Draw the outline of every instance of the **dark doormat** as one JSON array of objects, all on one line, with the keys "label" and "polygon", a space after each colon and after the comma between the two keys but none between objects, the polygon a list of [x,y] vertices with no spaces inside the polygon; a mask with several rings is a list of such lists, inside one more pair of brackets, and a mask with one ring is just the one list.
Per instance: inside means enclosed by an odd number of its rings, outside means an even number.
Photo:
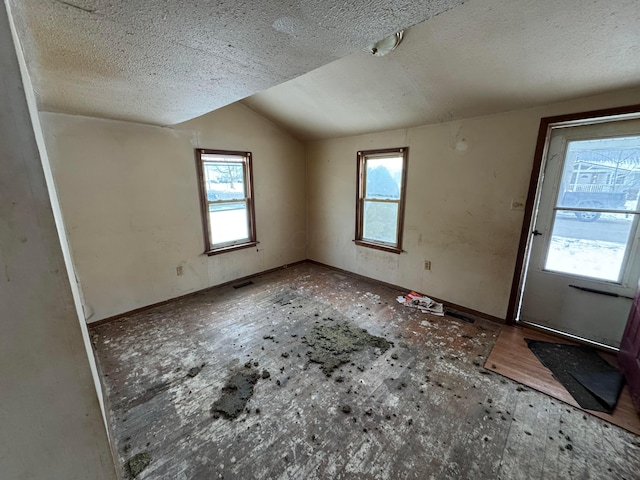
[{"label": "dark doormat", "polygon": [[615,407],[624,383],[624,377],[621,372],[603,359],[594,348],[578,345],[570,345],[540,341],[524,338],[529,348],[540,361],[567,390],[582,408],[603,412],[611,413]]}]

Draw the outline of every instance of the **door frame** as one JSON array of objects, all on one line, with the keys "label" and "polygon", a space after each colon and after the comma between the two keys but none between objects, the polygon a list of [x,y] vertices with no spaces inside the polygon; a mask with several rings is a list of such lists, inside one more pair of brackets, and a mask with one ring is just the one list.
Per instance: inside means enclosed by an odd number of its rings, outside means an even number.
[{"label": "door frame", "polygon": [[517,317],[522,298],[524,281],[530,252],[534,218],[533,214],[540,201],[542,180],[552,128],[588,125],[628,119],[640,119],[640,104],[627,106],[575,113],[541,118],[539,127],[532,169],[524,212],[524,215],[510,295],[506,317],[506,325],[514,325],[517,321]]}]

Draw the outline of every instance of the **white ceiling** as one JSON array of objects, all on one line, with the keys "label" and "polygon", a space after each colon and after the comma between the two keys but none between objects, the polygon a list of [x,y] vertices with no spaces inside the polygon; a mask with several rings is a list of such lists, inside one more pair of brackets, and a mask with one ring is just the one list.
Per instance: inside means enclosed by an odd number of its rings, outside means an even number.
[{"label": "white ceiling", "polygon": [[[463,4],[463,0],[286,0],[231,0],[209,1],[187,0],[10,0],[40,105],[44,110],[165,125],[179,123],[247,97],[242,103],[282,125],[301,139],[316,139],[380,131],[508,111],[640,85],[640,0],[474,0]],[[372,57],[361,48],[410,24],[399,49],[384,57]]]},{"label": "white ceiling", "polygon": [[245,104],[282,125],[302,139],[318,139],[388,130],[502,112],[571,99],[623,88],[640,87],[640,0],[591,1],[577,0],[473,0],[432,19],[410,28],[398,49],[387,56],[379,58],[359,52],[244,100]]},{"label": "white ceiling", "polygon": [[462,0],[265,0],[9,0],[41,109],[45,110],[166,125],[178,123],[206,113],[291,79],[353,52],[402,28],[415,24],[460,4]]}]

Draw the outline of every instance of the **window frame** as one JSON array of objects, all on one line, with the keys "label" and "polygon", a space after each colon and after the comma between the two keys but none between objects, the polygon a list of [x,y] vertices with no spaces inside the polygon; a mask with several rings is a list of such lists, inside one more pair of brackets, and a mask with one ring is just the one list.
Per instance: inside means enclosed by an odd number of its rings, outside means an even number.
[{"label": "window frame", "polygon": [[[205,249],[203,253],[209,256],[252,247],[258,244],[256,233],[255,211],[254,198],[253,179],[252,156],[252,152],[206,149],[195,149],[196,162],[198,178],[203,234]],[[221,155],[233,157],[238,157],[238,161],[242,163],[245,189],[245,195],[244,200],[247,206],[248,236],[247,238],[235,241],[216,244],[211,243],[210,229],[209,205],[217,202],[212,202],[208,200],[204,169],[204,165],[207,161],[203,159],[203,155]]]},{"label": "window frame", "polygon": [[[372,248],[398,254],[403,252],[402,247],[404,220],[404,215],[406,199],[406,192],[408,157],[409,147],[399,147],[395,148],[357,151],[357,167],[356,210],[356,233],[354,241],[356,245]],[[370,239],[364,237],[364,217],[365,211],[364,206],[366,190],[366,163],[369,158],[375,159],[394,156],[402,156],[402,175],[400,187],[400,197],[397,202],[398,206],[398,212],[396,230],[396,243],[383,242]]]}]

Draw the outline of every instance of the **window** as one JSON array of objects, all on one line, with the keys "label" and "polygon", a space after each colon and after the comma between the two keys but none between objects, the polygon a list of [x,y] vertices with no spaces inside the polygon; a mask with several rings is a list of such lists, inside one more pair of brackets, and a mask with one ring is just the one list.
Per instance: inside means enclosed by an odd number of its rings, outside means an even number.
[{"label": "window", "polygon": [[[640,135],[603,136],[598,134],[604,124],[600,124],[596,127],[589,127],[593,133],[588,137],[589,131],[578,126],[555,129],[563,133],[562,152],[564,165],[558,169],[558,184],[544,190],[545,194],[554,196],[553,217],[548,227],[542,228],[543,219],[538,220],[536,228],[552,230],[543,270],[564,274],[622,283],[629,259],[633,257],[632,251],[635,240],[638,211],[638,197],[630,190],[640,182]],[[574,178],[584,178],[583,172],[587,172],[588,183],[572,182]],[[614,129],[615,125],[609,124],[607,128]],[[553,173],[550,169],[548,179]]]},{"label": "window", "polygon": [[229,251],[257,245],[255,227],[251,156],[251,152],[242,152],[196,149],[196,157],[199,178],[206,254],[213,255]]},{"label": "window", "polygon": [[408,147],[358,152],[357,179],[356,234],[355,244],[397,253],[402,252],[402,237],[404,210],[406,182],[406,173],[408,154]]}]

